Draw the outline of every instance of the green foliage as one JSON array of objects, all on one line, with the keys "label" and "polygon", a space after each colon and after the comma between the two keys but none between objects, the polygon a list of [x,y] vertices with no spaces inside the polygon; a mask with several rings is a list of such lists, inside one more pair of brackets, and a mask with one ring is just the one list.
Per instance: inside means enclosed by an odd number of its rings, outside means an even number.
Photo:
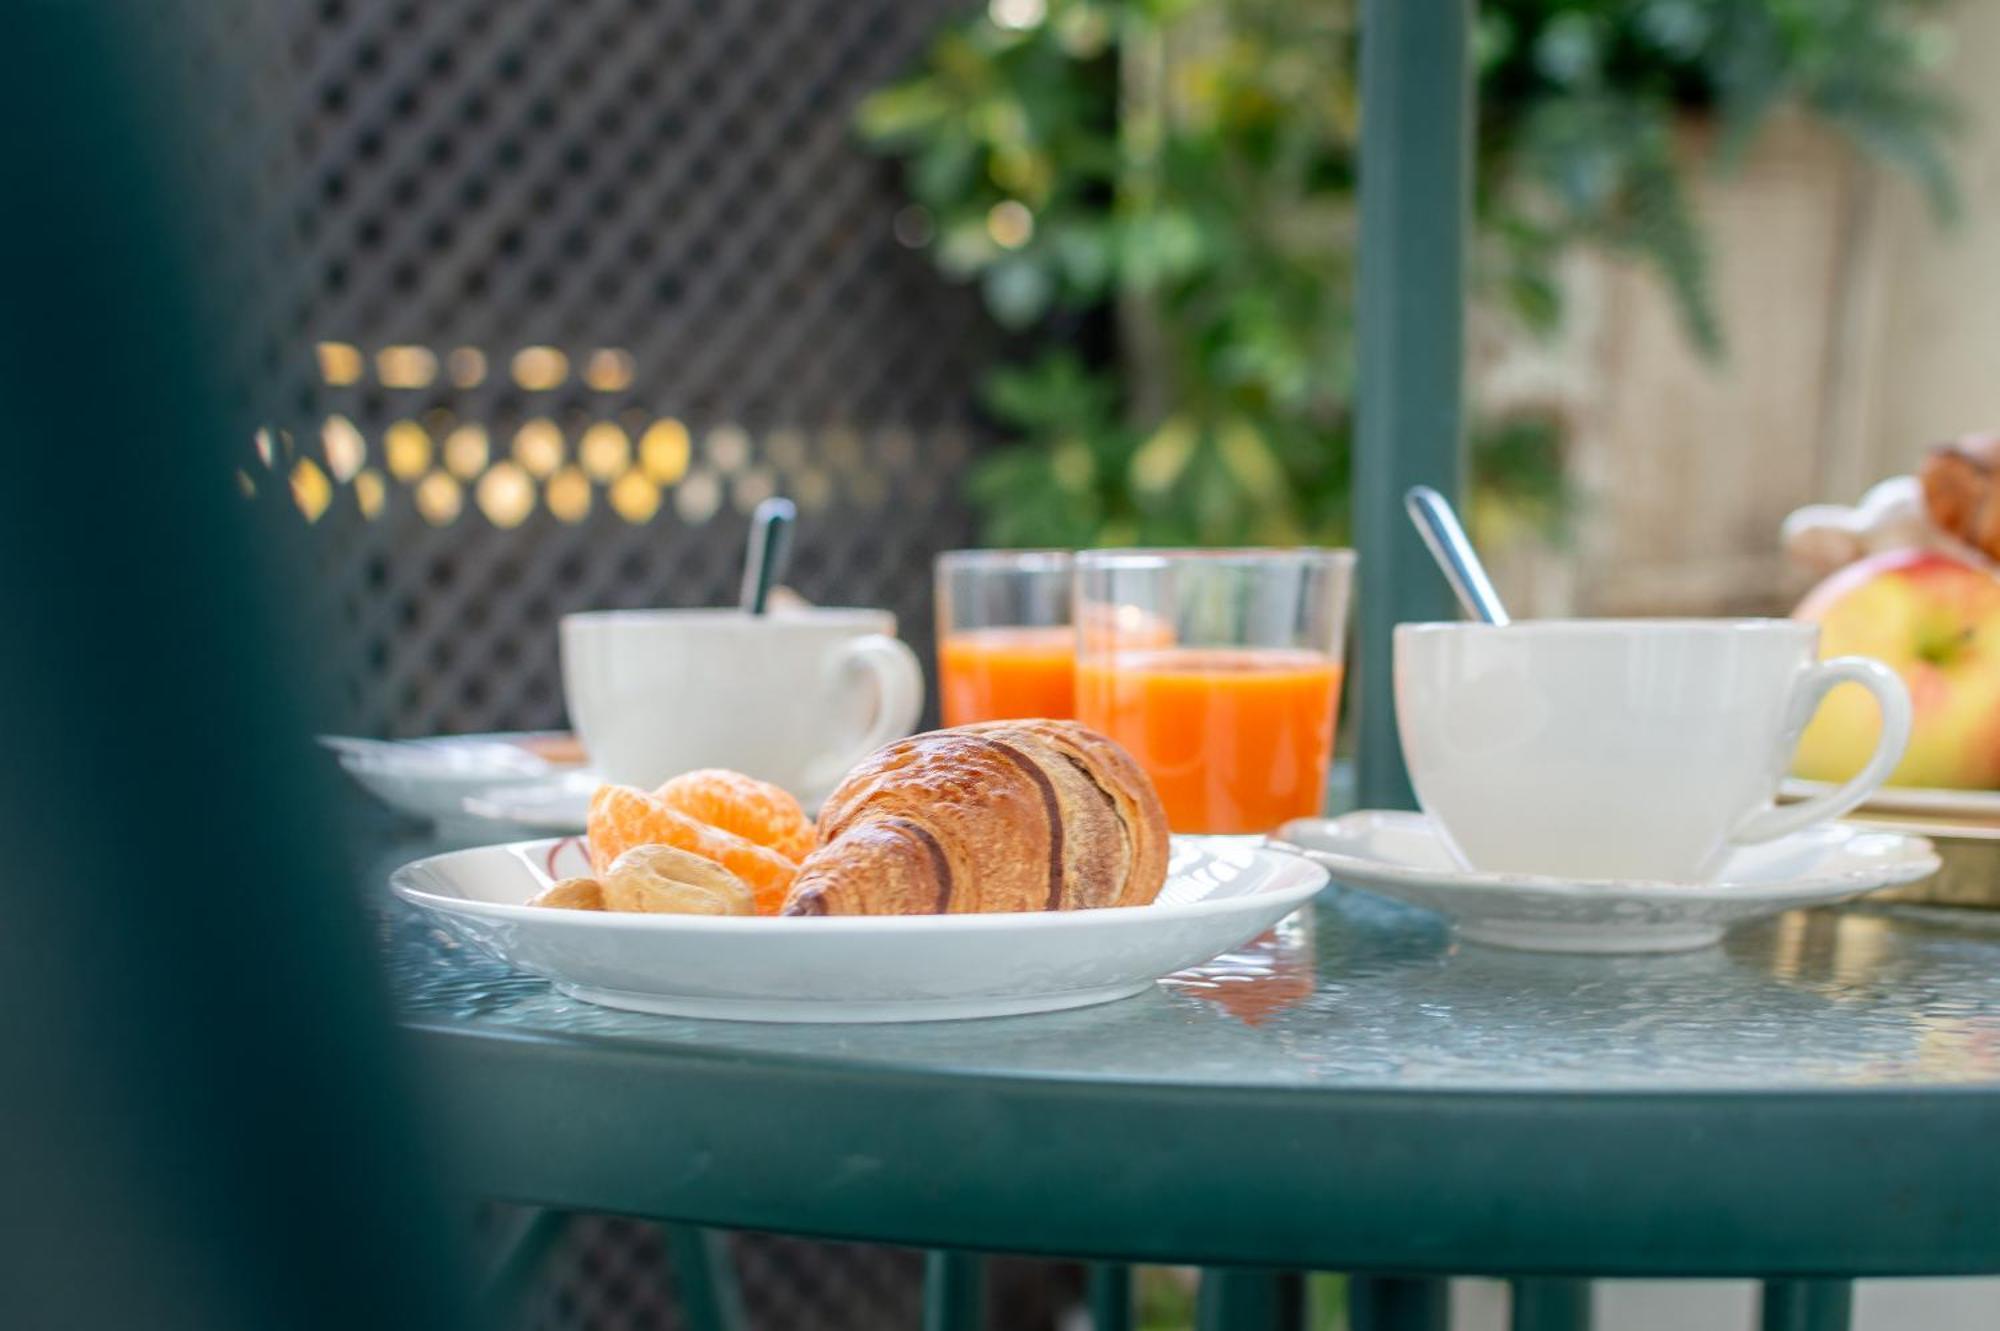
[{"label": "green foliage", "polygon": [[[931,219],[930,253],[946,275],[978,284],[994,317],[1045,347],[1039,357],[993,374],[988,405],[1023,441],[992,456],[973,482],[991,540],[1001,544],[1328,542],[1345,538],[1353,395],[1354,179],[1358,116],[1354,9],[1344,0],[996,0],[986,12],[947,27],[917,74],[865,101],[858,122],[867,140],[903,158],[910,193]],[[1722,342],[1707,292],[1701,235],[1687,204],[1690,162],[1729,163],[1777,108],[1794,102],[1921,182],[1942,212],[1951,206],[1950,179],[1938,149],[1949,111],[1926,81],[1937,50],[1922,21],[1937,0],[1487,0],[1480,19],[1480,291],[1532,329],[1553,329],[1562,317],[1554,264],[1569,247],[1586,243],[1641,258],[1667,281],[1699,346]],[[1486,422],[1475,435],[1480,508],[1558,527],[1564,510],[1558,434],[1545,422]],[[1067,345],[1080,325],[1115,312],[1119,355],[1090,363]],[[1713,134],[1690,141],[1689,116],[1712,121]]]},{"label": "green foliage", "polygon": [[[1731,166],[1774,112],[1792,103],[1919,182],[1940,216],[1952,213],[1956,199],[1940,145],[1952,122],[1950,106],[1931,84],[1931,71],[1943,53],[1943,38],[1924,22],[1940,0],[1510,0],[1484,5],[1480,22],[1482,222],[1510,256],[1504,268],[1539,280],[1552,256],[1573,243],[1591,243],[1650,262],[1669,286],[1695,343],[1711,353],[1721,350],[1722,336],[1709,296],[1701,235],[1688,209],[1686,178],[1691,157]],[[1703,144],[1689,143],[1685,132],[1691,119],[1711,132]]]}]

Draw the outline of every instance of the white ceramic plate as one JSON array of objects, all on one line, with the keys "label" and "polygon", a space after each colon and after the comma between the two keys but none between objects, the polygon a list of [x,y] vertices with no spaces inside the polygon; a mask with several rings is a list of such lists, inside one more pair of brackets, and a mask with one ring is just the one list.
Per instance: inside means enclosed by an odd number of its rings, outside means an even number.
[{"label": "white ceramic plate", "polygon": [[736,918],[571,911],[523,905],[553,879],[589,871],[581,842],[571,839],[483,847],[431,857],[396,870],[390,885],[405,899],[427,909],[472,943],[523,970],[548,977],[564,992],[585,1001],[646,1012],[747,1020],[827,1022],[911,1021],[1000,1016],[1081,1007],[1142,993],[1160,978],[1206,961],[1253,938],[1309,900],[1327,881],[1326,871],[1298,854],[1265,847],[1256,838],[1175,837],[1167,884],[1156,902],[1146,907],[1050,912],[884,917]]},{"label": "white ceramic plate", "polygon": [[1713,882],[1591,881],[1461,870],[1429,817],[1411,812],[1362,812],[1331,820],[1298,820],[1281,828],[1278,839],[1302,849],[1339,881],[1441,912],[1453,918],[1462,938],[1522,950],[1619,953],[1680,951],[1713,944],[1731,926],[1796,908],[1839,901],[1885,886],[1918,880],[1936,872],[1940,861],[1924,837],[1829,823],[1735,853]]},{"label": "white ceramic plate", "polygon": [[573,764],[550,761],[531,746],[567,740],[567,736],[552,731],[451,736],[391,741],[322,735],[319,742],[335,754],[343,770],[384,803],[406,814],[448,824],[464,818],[467,798],[518,785],[542,785],[576,770]]},{"label": "white ceramic plate", "polygon": [[[2000,819],[2000,791],[1913,787],[1883,786],[1876,791],[1859,807],[1865,811],[1915,813],[1951,818]],[[1802,799],[1833,789],[1830,783],[1792,778],[1783,783],[1782,792],[1787,798]]]}]

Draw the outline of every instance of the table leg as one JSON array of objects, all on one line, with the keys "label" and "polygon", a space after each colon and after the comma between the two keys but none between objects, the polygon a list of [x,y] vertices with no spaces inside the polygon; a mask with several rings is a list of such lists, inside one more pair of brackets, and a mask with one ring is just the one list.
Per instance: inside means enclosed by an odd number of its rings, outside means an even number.
[{"label": "table leg", "polygon": [[1197,1302],[1196,1331],[1304,1331],[1304,1279],[1296,1272],[1257,1268],[1213,1267],[1203,1268]]},{"label": "table leg", "polygon": [[738,1277],[726,1235],[720,1231],[685,1225],[664,1225],[682,1319],[691,1331],[742,1331],[746,1324]]},{"label": "table leg", "polygon": [[511,1324],[519,1315],[521,1300],[566,1232],[570,1216],[566,1211],[532,1206],[523,1210],[481,1282],[481,1299],[489,1320],[495,1324]]},{"label": "table leg", "polygon": [[1849,1331],[1853,1287],[1851,1282],[1836,1280],[1771,1280],[1763,1285],[1761,1331]]},{"label": "table leg", "polygon": [[1089,1268],[1089,1308],[1093,1331],[1130,1331],[1132,1324],[1132,1270],[1124,1264],[1098,1263]]},{"label": "table leg", "polygon": [[945,1251],[933,1251],[927,1254],[924,1307],[924,1331],[978,1331],[984,1324],[984,1284],[983,1259],[976,1254]]},{"label": "table leg", "polygon": [[1353,1331],[1447,1331],[1449,1320],[1449,1286],[1444,1279],[1368,1276],[1353,1276],[1349,1282],[1349,1325]]},{"label": "table leg", "polygon": [[1511,1331],[1590,1331],[1592,1323],[1591,1288],[1589,1281],[1539,1278],[1523,1278],[1511,1281]]}]

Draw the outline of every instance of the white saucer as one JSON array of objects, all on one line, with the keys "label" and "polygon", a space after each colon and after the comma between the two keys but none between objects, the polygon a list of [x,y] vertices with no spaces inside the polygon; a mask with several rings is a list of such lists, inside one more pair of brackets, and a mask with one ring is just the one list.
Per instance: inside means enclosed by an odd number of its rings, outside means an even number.
[{"label": "white saucer", "polygon": [[446,825],[463,820],[468,796],[492,793],[502,787],[545,784],[575,768],[573,764],[550,760],[541,750],[574,743],[560,732],[516,732],[385,741],[331,735],[318,737],[321,744],[335,753],[342,768],[369,792],[397,811]]},{"label": "white saucer", "polygon": [[603,778],[587,770],[571,770],[553,778],[481,789],[462,798],[462,812],[480,819],[517,829],[551,835],[573,835],[585,832],[590,800]]},{"label": "white saucer", "polygon": [[1922,879],[1940,866],[1928,840],[1919,836],[1828,823],[1733,854],[1716,880],[1704,884],[1630,880],[1606,882],[1468,871],[1460,868],[1430,818],[1418,813],[1358,812],[1334,820],[1298,819],[1279,830],[1277,841],[1299,847],[1340,881],[1444,913],[1466,940],[1521,950],[1618,953],[1680,951],[1711,945],[1731,926],[1796,908],[1840,901],[1878,888]]},{"label": "white saucer", "polygon": [[731,917],[574,911],[522,904],[556,878],[589,872],[582,844],[576,838],[479,847],[420,860],[393,873],[391,887],[482,949],[586,1002],[652,1013],[758,1021],[889,1022],[1000,1016],[1086,1006],[1149,991],[1155,982],[1249,942],[1308,901],[1327,881],[1326,871],[1298,854],[1270,848],[1249,837],[1174,837],[1167,883],[1155,903],[1142,907],[1043,912],[913,916]]},{"label": "white saucer", "polygon": [[[1871,794],[1860,807],[1863,812],[1915,813],[1949,818],[2000,819],[2000,791],[1984,790],[1895,786],[1882,786]],[[1783,784],[1781,792],[1786,798],[1803,799],[1834,789],[1832,783],[1790,777]]]}]

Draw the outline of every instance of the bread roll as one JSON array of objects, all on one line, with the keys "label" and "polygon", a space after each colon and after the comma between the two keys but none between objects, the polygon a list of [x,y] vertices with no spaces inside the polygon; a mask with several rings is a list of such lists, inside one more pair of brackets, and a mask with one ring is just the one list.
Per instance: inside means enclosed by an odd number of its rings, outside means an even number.
[{"label": "bread roll", "polygon": [[1919,472],[1926,511],[1939,528],[1993,559],[2000,559],[2000,435],[1970,435],[1931,450]]},{"label": "bread roll", "polygon": [[1068,720],[988,723],[919,735],[885,747],[856,768],[827,801],[819,818],[819,846],[804,862],[783,907],[783,914],[913,914],[1055,910],[1148,904],[1165,880],[1169,841],[1164,812],[1150,779],[1122,749],[1098,733]]}]

